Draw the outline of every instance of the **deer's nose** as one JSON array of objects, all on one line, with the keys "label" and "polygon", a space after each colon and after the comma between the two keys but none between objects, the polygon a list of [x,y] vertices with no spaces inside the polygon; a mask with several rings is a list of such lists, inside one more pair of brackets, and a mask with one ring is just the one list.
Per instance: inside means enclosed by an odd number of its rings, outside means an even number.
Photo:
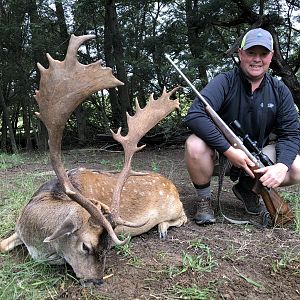
[{"label": "deer's nose", "polygon": [[100,286],[102,283],[103,285],[103,280],[101,279],[80,279],[80,284],[85,287]]}]

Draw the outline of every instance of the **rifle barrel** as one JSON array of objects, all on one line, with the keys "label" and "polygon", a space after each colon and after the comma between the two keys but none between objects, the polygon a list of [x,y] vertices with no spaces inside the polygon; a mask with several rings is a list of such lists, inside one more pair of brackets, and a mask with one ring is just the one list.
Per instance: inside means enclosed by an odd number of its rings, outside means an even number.
[{"label": "rifle barrel", "polygon": [[165,56],[172,65],[178,72],[182,77],[188,84],[203,103],[206,111],[213,120],[216,126],[219,127],[227,139],[231,144],[234,148],[238,148],[244,151],[249,158],[260,168],[264,165],[258,160],[256,158],[245,146],[241,140],[237,137],[233,131],[223,120],[214,110],[206,100],[198,91],[196,88],[190,81],[183,73],[170,57],[167,53]]},{"label": "rifle barrel", "polygon": [[205,106],[209,106],[209,105],[205,98],[200,94],[196,88],[184,74],[174,62],[167,53],[165,56],[168,60],[178,72],[182,77],[185,80],[195,93],[201,100],[204,104]]}]

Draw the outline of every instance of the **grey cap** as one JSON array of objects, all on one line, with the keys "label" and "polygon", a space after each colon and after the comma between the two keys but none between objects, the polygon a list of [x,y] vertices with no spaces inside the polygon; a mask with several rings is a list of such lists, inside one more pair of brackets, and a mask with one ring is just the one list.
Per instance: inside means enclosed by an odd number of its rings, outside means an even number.
[{"label": "grey cap", "polygon": [[260,45],[266,48],[270,51],[274,50],[273,49],[273,39],[271,34],[267,31],[261,28],[257,28],[247,32],[243,38],[241,43],[241,47],[244,51],[245,50],[251,47]]}]

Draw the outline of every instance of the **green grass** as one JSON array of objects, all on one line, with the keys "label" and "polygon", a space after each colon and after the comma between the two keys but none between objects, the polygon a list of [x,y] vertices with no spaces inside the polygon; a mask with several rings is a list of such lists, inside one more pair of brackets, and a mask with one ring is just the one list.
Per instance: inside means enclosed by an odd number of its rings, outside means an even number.
[{"label": "green grass", "polygon": [[22,155],[18,154],[12,154],[10,155],[6,153],[0,153],[0,170],[6,170],[10,168],[24,164],[24,159]]},{"label": "green grass", "polygon": [[[144,264],[143,263],[142,259],[135,255],[134,251],[132,249],[132,244],[129,239],[129,242],[123,245],[117,245],[113,247],[116,249],[116,253],[120,256],[121,256],[127,259],[128,261],[128,265],[139,268],[140,267]],[[119,239],[123,240],[127,237],[123,235],[121,235]]]},{"label": "green grass", "polygon": [[21,171],[18,171],[18,175],[12,179],[6,178],[0,182],[1,199],[0,200],[0,237],[4,236],[4,234],[8,232],[13,230],[16,222],[17,217],[23,205],[28,201],[39,186],[41,182],[46,181],[50,176],[41,176],[39,177],[33,174],[26,174]]},{"label": "green grass", "polygon": [[34,261],[30,258],[26,257],[20,262],[14,261],[10,254],[1,254],[1,257],[6,257],[1,264],[0,279],[0,300],[15,299],[46,299],[54,299],[58,294],[60,287],[64,286],[65,282],[69,280],[76,280],[75,278],[71,277],[63,266],[59,267],[53,267],[41,262]]},{"label": "green grass", "polygon": [[[300,262],[300,245],[299,247],[295,247],[291,249],[288,251],[284,251],[280,256],[280,258],[276,259],[275,262],[272,263],[272,271],[275,273],[277,273],[284,269],[288,268],[288,267],[293,265],[295,262],[295,265],[299,266]],[[295,268],[295,274],[300,274],[300,270]]]},{"label": "green grass", "polygon": [[[124,257],[128,257],[132,255],[133,254],[132,249],[132,245],[129,240],[126,244],[122,245],[115,245],[115,247],[117,254]],[[124,235],[120,235],[120,239],[123,240],[127,237]]]},{"label": "green grass", "polygon": [[[0,254],[0,300],[13,299],[46,299],[44,298],[53,299],[57,295],[60,286],[67,280],[70,275],[63,271],[58,273],[58,267],[52,267],[43,263],[34,261],[28,256],[26,256],[27,251],[22,248],[23,251],[16,248],[12,253]],[[5,171],[11,168],[18,167],[13,176],[2,176],[0,183],[0,239],[7,236],[10,233],[14,231],[17,218],[23,205],[28,201],[39,186],[49,178],[49,176],[29,173],[21,167],[26,163],[38,163],[45,159],[45,155],[32,155],[28,156],[19,154],[14,155],[0,154],[1,167],[1,171]]]},{"label": "green grass", "polygon": [[211,272],[214,267],[217,266],[217,261],[213,258],[212,253],[209,247],[200,240],[195,240],[190,242],[190,244],[187,249],[189,249],[191,253],[184,251],[182,253],[182,267],[169,267],[168,272],[170,278],[173,278],[183,273],[190,271],[195,272],[199,274],[207,272]]},{"label": "green grass", "polygon": [[174,295],[178,297],[178,299],[197,300],[208,300],[217,299],[213,296],[215,295],[215,291],[214,284],[210,282],[208,287],[201,288],[194,284],[190,286],[185,287],[185,286],[178,285],[174,286],[171,290],[172,295]]},{"label": "green grass", "polygon": [[281,193],[284,199],[291,204],[292,209],[294,214],[294,229],[297,234],[300,234],[300,196],[298,192],[294,192],[296,193]]},{"label": "green grass", "polygon": [[233,244],[230,244],[224,251],[224,253],[222,257],[222,259],[224,259],[232,261],[232,262],[243,261],[246,259],[247,259],[248,255],[249,254],[245,253],[240,254],[238,250],[239,249],[235,247],[237,246]]}]

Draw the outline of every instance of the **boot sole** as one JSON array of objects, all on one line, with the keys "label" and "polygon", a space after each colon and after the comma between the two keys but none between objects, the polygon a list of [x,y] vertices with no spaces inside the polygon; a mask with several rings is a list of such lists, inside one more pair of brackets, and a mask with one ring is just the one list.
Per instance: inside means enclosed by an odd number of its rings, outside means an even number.
[{"label": "boot sole", "polygon": [[214,224],[216,221],[216,219],[209,219],[211,220],[199,221],[195,220],[195,223],[198,225],[205,225]]},{"label": "boot sole", "polygon": [[260,212],[255,213],[248,210],[244,201],[241,195],[237,190],[235,186],[233,186],[232,189],[233,192],[236,197],[237,198],[241,201],[243,202],[244,206],[245,209],[247,213],[252,215],[256,215],[256,216],[260,214]]}]

